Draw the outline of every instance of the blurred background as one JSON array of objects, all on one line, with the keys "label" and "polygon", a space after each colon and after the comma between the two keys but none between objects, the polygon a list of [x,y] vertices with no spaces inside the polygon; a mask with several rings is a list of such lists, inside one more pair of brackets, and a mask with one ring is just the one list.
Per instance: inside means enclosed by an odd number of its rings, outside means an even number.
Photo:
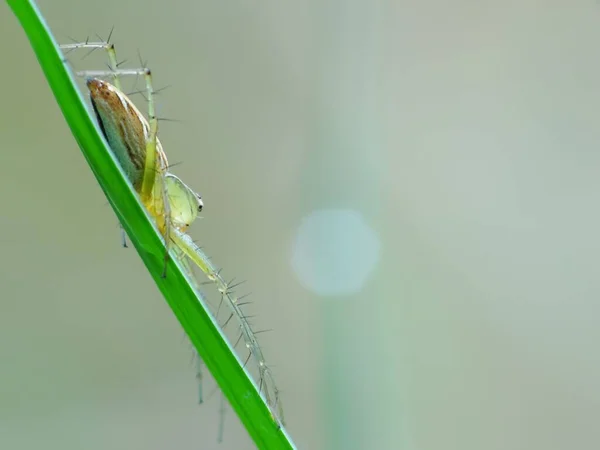
[{"label": "blurred background", "polygon": [[[593,1],[424,2],[331,0],[292,2],[234,0],[190,2],[44,1],[39,4],[60,43],[113,32],[119,57],[136,67],[138,48],[153,70],[157,87],[171,85],[158,99],[158,115],[182,121],[161,123],[161,139],[176,173],[204,196],[204,217],[190,231],[228,276],[246,280],[256,327],[274,329],[259,338],[281,389],[289,431],[300,449],[475,450],[597,448],[600,444],[599,270],[600,230],[600,85],[600,5]],[[2,106],[0,113],[0,289],[0,449],[80,449],[255,448],[231,409],[227,411],[223,444],[216,443],[219,403],[217,393],[198,406],[191,353],[182,331],[133,249],[122,249],[117,222],[68,129],[24,35],[6,4],[0,5]],[[98,52],[87,58],[72,56],[76,69],[103,69],[105,56]],[[207,394],[214,389],[214,381],[206,380]]]}]

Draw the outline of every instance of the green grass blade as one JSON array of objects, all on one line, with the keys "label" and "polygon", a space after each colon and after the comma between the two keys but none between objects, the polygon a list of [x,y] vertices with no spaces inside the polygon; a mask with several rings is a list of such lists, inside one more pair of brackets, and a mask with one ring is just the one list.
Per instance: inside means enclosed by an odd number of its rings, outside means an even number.
[{"label": "green grass blade", "polygon": [[190,285],[178,266],[170,263],[167,278],[162,278],[164,246],[160,237],[108,147],[94,121],[90,116],[73,78],[63,62],[63,56],[34,2],[25,0],[6,0],[20,22],[29,40],[58,103],[71,130],[97,180],[151,275],[195,347],[257,446],[262,449],[286,449],[295,447],[289,436],[272,418],[268,408],[260,396],[257,389],[205,305]]}]

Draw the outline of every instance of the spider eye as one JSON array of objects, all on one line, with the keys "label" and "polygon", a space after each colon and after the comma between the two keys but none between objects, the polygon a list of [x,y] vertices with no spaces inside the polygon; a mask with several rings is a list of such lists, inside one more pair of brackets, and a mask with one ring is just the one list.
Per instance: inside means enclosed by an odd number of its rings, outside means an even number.
[{"label": "spider eye", "polygon": [[202,199],[200,195],[197,195],[198,203],[198,212],[201,212],[203,208],[203,203]]}]

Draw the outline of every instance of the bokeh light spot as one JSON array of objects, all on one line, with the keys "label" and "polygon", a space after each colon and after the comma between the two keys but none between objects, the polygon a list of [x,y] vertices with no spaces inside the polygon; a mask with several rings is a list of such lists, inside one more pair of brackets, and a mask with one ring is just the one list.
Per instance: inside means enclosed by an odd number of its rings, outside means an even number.
[{"label": "bokeh light spot", "polygon": [[291,263],[295,273],[301,283],[308,289],[321,296],[341,296],[356,293],[362,289],[379,258],[380,242],[376,233],[366,222],[360,212],[349,209],[327,209],[313,212],[304,218],[296,233]]}]

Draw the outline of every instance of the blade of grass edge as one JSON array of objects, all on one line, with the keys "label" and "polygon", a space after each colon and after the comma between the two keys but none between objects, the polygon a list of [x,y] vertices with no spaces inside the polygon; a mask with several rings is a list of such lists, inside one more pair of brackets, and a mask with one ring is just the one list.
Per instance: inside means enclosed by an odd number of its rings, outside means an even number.
[{"label": "blade of grass edge", "polygon": [[198,352],[254,441],[259,448],[277,449],[296,448],[287,432],[274,421],[268,408],[260,396],[256,387],[207,309],[176,264],[170,263],[167,278],[161,278],[164,247],[163,242],[113,156],[94,121],[90,116],[72,76],[63,61],[63,57],[35,3],[28,0],[6,0],[18,19],[29,40],[52,90],[70,128],[98,182],[151,275]]}]

